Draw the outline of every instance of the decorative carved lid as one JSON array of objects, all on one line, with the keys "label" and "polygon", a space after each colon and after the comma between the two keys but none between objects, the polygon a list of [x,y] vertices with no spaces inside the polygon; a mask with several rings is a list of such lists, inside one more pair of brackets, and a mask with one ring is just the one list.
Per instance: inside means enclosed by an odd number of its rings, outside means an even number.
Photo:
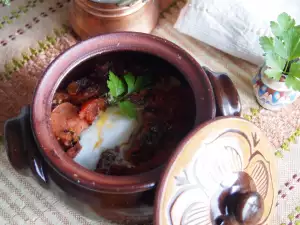
[{"label": "decorative carved lid", "polygon": [[177,149],[165,171],[156,200],[156,212],[155,219],[156,225],[206,225],[213,224],[218,225],[239,224],[243,225],[268,224],[268,220],[274,208],[277,178],[274,162],[274,151],[268,140],[256,126],[249,122],[240,118],[222,118],[207,123],[199,127],[188,136]]}]

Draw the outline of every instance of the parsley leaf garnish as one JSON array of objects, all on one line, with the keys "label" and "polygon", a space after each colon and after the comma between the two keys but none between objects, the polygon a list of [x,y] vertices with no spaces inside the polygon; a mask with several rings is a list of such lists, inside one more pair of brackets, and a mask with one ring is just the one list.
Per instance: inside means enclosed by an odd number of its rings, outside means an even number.
[{"label": "parsley leaf garnish", "polygon": [[132,73],[129,73],[125,75],[124,74],[124,78],[126,82],[127,86],[127,93],[131,93],[135,92],[135,84],[136,78],[134,77]]},{"label": "parsley leaf garnish", "polygon": [[109,91],[108,96],[108,100],[110,105],[118,105],[120,108],[121,112],[131,118],[136,118],[137,116],[137,110],[135,104],[134,104],[128,100],[128,98],[131,93],[140,91],[151,83],[151,77],[147,75],[135,77],[132,73],[129,73],[123,76],[124,80],[116,75],[111,71],[109,71],[109,81],[108,79],[107,84]]},{"label": "parsley leaf garnish", "polygon": [[122,113],[123,113],[131,118],[136,118],[137,116],[137,110],[135,104],[134,104],[131,102],[127,100],[125,101],[119,102],[118,104],[120,108]]},{"label": "parsley leaf garnish", "polygon": [[136,77],[131,73],[129,73],[125,75],[124,78],[127,84],[128,90],[128,94],[131,93],[140,91],[149,85],[152,81],[151,76],[149,75],[140,76]]},{"label": "parsley leaf garnish", "polygon": [[112,97],[118,97],[122,95],[125,91],[125,86],[122,80],[111,71],[109,71],[109,81],[108,79],[107,83],[109,90],[109,92]]},{"label": "parsley leaf garnish", "polygon": [[136,91],[140,91],[148,86],[152,83],[152,76],[149,74],[145,74],[147,75],[137,77],[135,84],[135,87]]}]

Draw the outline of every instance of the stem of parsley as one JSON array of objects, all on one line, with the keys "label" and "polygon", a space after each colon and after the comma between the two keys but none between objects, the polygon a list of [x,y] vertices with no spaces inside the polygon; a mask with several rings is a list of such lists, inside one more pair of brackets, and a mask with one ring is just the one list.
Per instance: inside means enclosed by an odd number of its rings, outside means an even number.
[{"label": "stem of parsley", "polygon": [[290,61],[288,61],[285,65],[284,70],[283,68],[283,73],[286,75],[288,75],[288,71],[290,66]]},{"label": "stem of parsley", "polygon": [[111,97],[111,95],[108,99],[108,101],[109,105],[115,105],[119,102],[126,100],[127,100],[128,95],[126,93],[126,95],[118,97]]}]

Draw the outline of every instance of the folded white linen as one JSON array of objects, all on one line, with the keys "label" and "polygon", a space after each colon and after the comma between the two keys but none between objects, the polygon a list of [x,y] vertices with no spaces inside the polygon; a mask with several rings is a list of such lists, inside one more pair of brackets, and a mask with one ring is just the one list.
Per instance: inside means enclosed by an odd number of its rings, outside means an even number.
[{"label": "folded white linen", "polygon": [[186,6],[182,9],[178,18],[175,24],[175,28],[181,32],[234,56],[238,57],[258,65],[263,62],[262,51],[259,44],[259,36],[272,34],[269,27],[271,21],[276,21],[278,15],[284,11],[296,19],[296,23],[300,24],[300,0],[213,0],[188,0]]}]

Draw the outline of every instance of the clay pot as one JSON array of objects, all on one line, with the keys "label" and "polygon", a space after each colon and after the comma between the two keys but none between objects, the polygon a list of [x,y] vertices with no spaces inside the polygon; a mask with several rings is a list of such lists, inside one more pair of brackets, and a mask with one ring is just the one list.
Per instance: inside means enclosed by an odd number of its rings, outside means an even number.
[{"label": "clay pot", "polygon": [[119,6],[115,4],[105,4],[90,0],[72,0],[69,13],[70,21],[72,27],[75,32],[80,38],[85,39],[101,34],[106,33],[122,31],[128,31],[150,33],[156,26],[159,16],[159,6],[157,0],[148,0],[146,1],[140,0],[131,5]]},{"label": "clay pot", "polygon": [[190,86],[194,94],[195,112],[195,126],[218,116],[240,115],[241,107],[237,91],[227,75],[215,73],[206,68],[204,69],[185,51],[171,42],[155,36],[139,33],[123,32],[98,36],[82,42],[72,47],[57,58],[46,70],[36,89],[32,105],[24,108],[19,117],[8,120],[5,125],[5,143],[9,159],[12,165],[19,171],[29,166],[40,182],[46,185],[49,181],[49,175],[64,190],[69,194],[88,204],[100,215],[108,219],[123,223],[142,223],[152,220],[153,214],[153,202],[156,186],[164,169],[163,165],[146,173],[130,176],[106,176],[86,169],[77,164],[69,157],[65,153],[54,136],[49,121],[53,96],[58,88],[71,80],[80,78],[94,69],[96,62],[105,62],[109,59],[113,59],[121,54],[136,54],[138,58],[145,57],[150,60],[159,60],[163,68],[172,68],[181,73],[183,78]]},{"label": "clay pot", "polygon": [[283,75],[281,81],[277,81],[266,76],[264,72],[267,68],[263,65],[255,76],[252,81],[253,85],[254,93],[259,104],[263,107],[269,110],[277,111],[293,103],[300,96],[300,92],[291,89],[286,86],[285,81],[285,75]]}]

